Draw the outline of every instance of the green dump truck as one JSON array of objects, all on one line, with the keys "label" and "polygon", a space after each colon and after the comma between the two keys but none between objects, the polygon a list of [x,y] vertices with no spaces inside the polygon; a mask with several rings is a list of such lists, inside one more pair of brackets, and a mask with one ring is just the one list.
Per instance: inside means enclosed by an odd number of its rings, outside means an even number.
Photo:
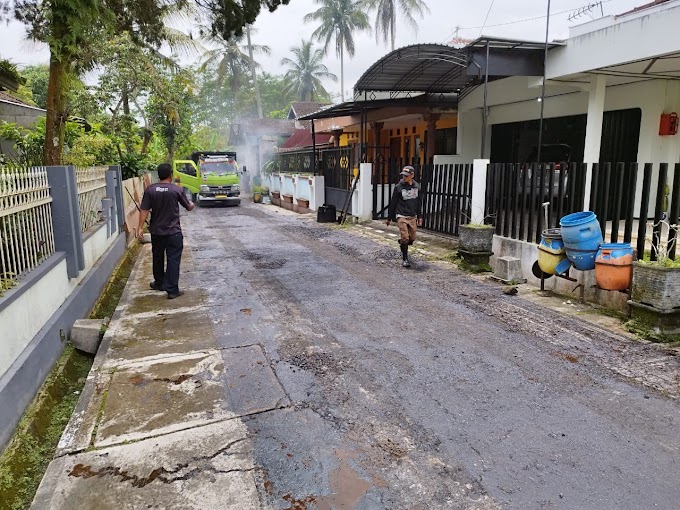
[{"label": "green dump truck", "polygon": [[220,203],[234,205],[240,205],[240,187],[239,178],[241,173],[236,158],[236,152],[221,151],[223,152],[196,152],[192,153],[189,160],[173,160],[173,175],[175,183],[191,193],[192,200],[198,205],[215,204]]}]

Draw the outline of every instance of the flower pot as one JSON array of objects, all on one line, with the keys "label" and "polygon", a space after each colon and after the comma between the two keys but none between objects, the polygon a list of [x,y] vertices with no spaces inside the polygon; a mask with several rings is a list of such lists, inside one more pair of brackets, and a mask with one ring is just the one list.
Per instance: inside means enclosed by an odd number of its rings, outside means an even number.
[{"label": "flower pot", "polygon": [[671,310],[680,309],[680,268],[669,268],[654,264],[634,262],[633,265],[633,278],[631,299],[635,302],[650,306],[660,310]]},{"label": "flower pot", "polygon": [[283,195],[282,197],[284,202],[291,204],[293,203],[293,196],[289,195]]},{"label": "flower pot", "polygon": [[477,225],[473,226],[469,225],[460,225],[459,228],[460,249],[471,253],[480,252],[491,252],[494,232],[494,227],[489,225]]},{"label": "flower pot", "polygon": [[276,191],[271,191],[272,198],[278,200],[279,200],[281,196],[280,197],[280,192]]},{"label": "flower pot", "polygon": [[262,195],[259,193],[254,193],[253,196],[253,201],[256,203],[262,203]]},{"label": "flower pot", "polygon": [[297,203],[298,204],[300,208],[308,209],[309,207],[309,200],[301,199],[296,199]]}]

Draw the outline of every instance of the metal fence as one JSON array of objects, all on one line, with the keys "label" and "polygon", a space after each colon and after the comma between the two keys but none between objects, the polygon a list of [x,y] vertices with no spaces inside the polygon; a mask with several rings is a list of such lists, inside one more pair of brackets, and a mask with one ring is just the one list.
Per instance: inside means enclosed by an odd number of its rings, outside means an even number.
[{"label": "metal fence", "polygon": [[400,172],[406,164],[414,167],[415,179],[421,185],[422,202],[423,228],[436,232],[451,235],[459,235],[459,225],[469,223],[471,209],[472,164],[457,164],[435,165],[431,162],[423,165],[419,159],[406,160],[402,159],[385,160],[379,155],[373,160],[373,219],[384,219],[388,217],[388,209],[394,189],[401,179]]},{"label": "metal fence", "polygon": [[305,149],[303,150],[278,153],[279,171],[283,173],[305,173],[314,174],[318,158],[318,149],[315,153],[312,149]]},{"label": "metal fence", "polygon": [[81,232],[86,232],[97,223],[100,221],[100,215],[102,208],[102,201],[106,196],[106,167],[91,167],[87,168],[75,168],[78,196],[78,200],[80,215]]},{"label": "metal fence", "polygon": [[55,252],[55,247],[51,209],[51,199],[46,169],[42,167],[30,168],[0,168],[0,291],[11,288],[20,276],[33,269]]},{"label": "metal fence", "polygon": [[[671,225],[680,224],[680,163],[676,163],[672,171],[665,162],[658,165],[631,163],[593,164],[589,198],[589,209],[597,214],[605,242],[620,242],[633,243],[641,259],[648,250],[653,261],[661,242],[672,246],[669,256],[674,259],[676,230],[664,226],[663,221]],[[487,222],[495,224],[496,234],[514,239],[539,243],[543,229],[559,227],[559,219],[567,214],[584,210],[586,189],[587,163],[517,164],[496,164],[488,165],[485,210]],[[673,184],[670,190],[671,172]]]}]

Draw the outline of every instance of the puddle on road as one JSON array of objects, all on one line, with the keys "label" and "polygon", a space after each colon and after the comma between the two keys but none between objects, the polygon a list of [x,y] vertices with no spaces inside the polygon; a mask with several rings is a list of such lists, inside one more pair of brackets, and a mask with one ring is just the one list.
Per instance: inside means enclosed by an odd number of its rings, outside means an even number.
[{"label": "puddle on road", "polygon": [[356,456],[351,453],[336,450],[336,455],[340,461],[340,466],[329,473],[329,487],[331,494],[328,496],[321,496],[317,497],[316,504],[318,510],[351,510],[355,509],[360,500],[372,486],[372,483],[360,477],[358,473],[353,469],[348,460]]}]

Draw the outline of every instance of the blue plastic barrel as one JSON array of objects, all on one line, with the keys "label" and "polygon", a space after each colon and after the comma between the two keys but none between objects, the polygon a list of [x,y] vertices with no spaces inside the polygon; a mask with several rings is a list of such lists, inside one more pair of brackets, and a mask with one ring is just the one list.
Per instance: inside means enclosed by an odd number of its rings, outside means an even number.
[{"label": "blue plastic barrel", "polygon": [[595,214],[587,211],[574,213],[563,217],[560,221],[562,237],[568,258],[577,270],[593,270],[595,267],[595,259],[599,248],[603,241],[602,233],[599,223]]}]

